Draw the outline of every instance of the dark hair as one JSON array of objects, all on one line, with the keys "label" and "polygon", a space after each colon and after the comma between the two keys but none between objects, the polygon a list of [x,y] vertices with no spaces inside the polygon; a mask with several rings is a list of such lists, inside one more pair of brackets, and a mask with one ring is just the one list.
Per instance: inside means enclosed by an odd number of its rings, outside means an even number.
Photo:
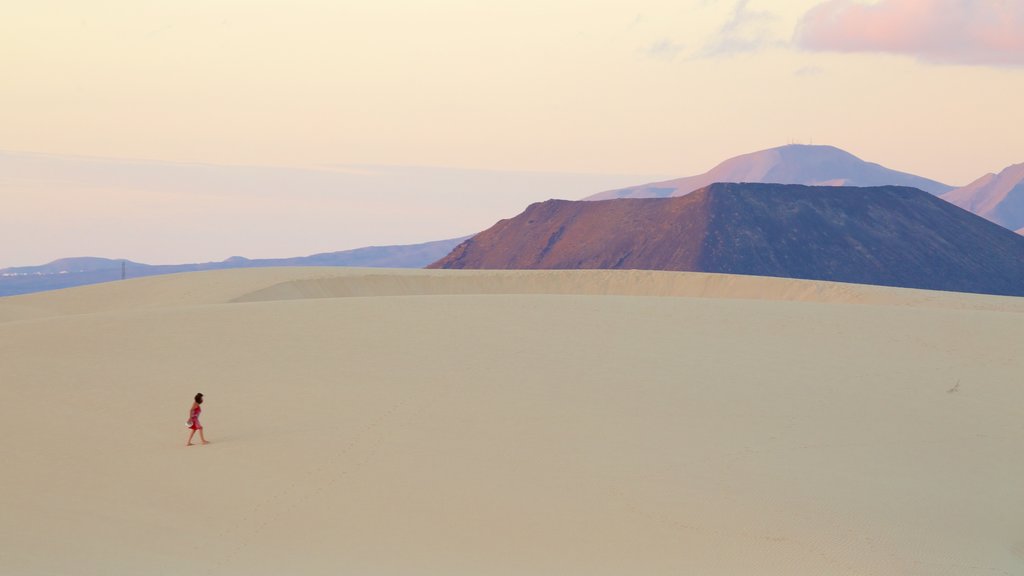
[{"label": "dark hair", "polygon": [[196,403],[202,404],[203,400],[203,394],[201,393],[197,393],[194,398]]}]

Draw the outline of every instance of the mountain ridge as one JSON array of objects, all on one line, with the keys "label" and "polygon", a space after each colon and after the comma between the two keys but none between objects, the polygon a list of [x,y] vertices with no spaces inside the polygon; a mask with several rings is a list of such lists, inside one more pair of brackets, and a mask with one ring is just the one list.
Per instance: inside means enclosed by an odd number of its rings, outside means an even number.
[{"label": "mountain ridge", "polygon": [[44,265],[0,268],[0,297],[112,281],[121,279],[122,263],[127,277],[137,277],[207,270],[278,266],[343,266],[393,268],[421,268],[447,253],[456,245],[469,237],[464,237],[407,245],[371,246],[342,251],[321,253],[299,257],[268,259],[251,259],[239,256],[233,256],[219,262],[154,265],[125,260],[96,257],[75,257],[58,259]]}]

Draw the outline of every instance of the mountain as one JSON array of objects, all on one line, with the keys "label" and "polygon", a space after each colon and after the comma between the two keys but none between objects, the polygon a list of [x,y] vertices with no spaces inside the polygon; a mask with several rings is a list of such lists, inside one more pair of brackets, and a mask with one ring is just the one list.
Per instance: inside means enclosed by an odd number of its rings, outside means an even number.
[{"label": "mountain", "polygon": [[438,254],[445,254],[468,237],[457,238],[410,245],[373,246],[337,252],[322,253],[309,256],[278,259],[257,259],[251,260],[235,257],[233,265],[223,267],[314,266],[338,266],[388,268],[422,268],[428,263],[436,260]]},{"label": "mountain", "polygon": [[1024,163],[1008,167],[998,174],[988,174],[964,187],[942,194],[941,198],[1012,230],[1024,233]]},{"label": "mountain", "polygon": [[522,214],[499,223],[461,244],[429,268],[518,269],[638,269],[692,271],[760,275],[954,291],[1024,296],[1024,238],[921,190],[904,187],[811,187],[799,185],[718,183],[676,198],[622,199],[600,202],[550,200],[529,206]]},{"label": "mountain", "polygon": [[825,186],[882,186],[889,185],[914,187],[935,194],[948,192],[954,188],[936,181],[889,169],[878,164],[866,162],[855,156],[836,147],[819,145],[788,145],[734,157],[723,162],[704,174],[607,191],[583,199],[588,200],[604,200],[618,198],[644,198],[681,196],[717,182],[743,182],[797,184]]},{"label": "mountain", "polygon": [[410,245],[376,246],[300,257],[273,259],[250,259],[237,256],[218,262],[166,265],[152,265],[125,260],[89,257],[65,258],[44,265],[0,269],[0,297],[117,280],[121,279],[123,270],[127,278],[205,270],[281,266],[341,266],[395,268],[421,268],[448,253],[468,237]]}]

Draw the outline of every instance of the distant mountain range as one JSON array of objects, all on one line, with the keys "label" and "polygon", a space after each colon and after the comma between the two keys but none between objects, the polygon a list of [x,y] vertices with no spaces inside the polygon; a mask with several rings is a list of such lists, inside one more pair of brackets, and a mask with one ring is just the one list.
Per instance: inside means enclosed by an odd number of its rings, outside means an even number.
[{"label": "distant mountain range", "polygon": [[[937,181],[894,170],[866,161],[835,147],[818,145],[789,145],[743,155],[726,160],[704,174],[612,190],[589,196],[585,200],[668,198],[684,196],[718,182],[770,183],[836,187],[847,186],[904,186],[918,188],[1024,236],[1024,164],[1014,165],[997,174],[989,174],[962,188],[955,188]],[[131,262],[124,263],[128,277],[211,269],[268,266],[323,266],[422,267],[441,258],[465,238],[404,246],[373,247],[294,258],[248,260],[237,256],[221,262],[156,266]],[[122,261],[99,258],[68,258],[42,266],[0,269],[0,296],[120,279]],[[954,228],[946,228],[941,232],[949,235],[947,241],[957,241],[962,233]],[[615,222],[608,221],[610,229],[616,226]]]},{"label": "distant mountain range", "polygon": [[919,189],[893,186],[857,188],[748,183],[711,185],[681,197],[612,200],[603,202],[553,200],[532,205],[522,214],[504,221],[464,242],[429,268],[463,269],[649,269],[761,275],[955,291],[1024,296],[1024,238]]},{"label": "distant mountain range", "polygon": [[952,191],[953,187],[933,180],[886,168],[878,164],[867,162],[836,147],[820,145],[789,145],[742,155],[726,160],[704,174],[613,190],[589,196],[584,200],[604,200],[616,198],[648,198],[681,196],[714,183],[725,182],[742,182],[796,184],[827,186],[879,186],[890,185],[914,187],[933,194],[940,194]]},{"label": "distant mountain range", "polygon": [[467,238],[463,237],[419,244],[371,247],[299,257],[274,259],[249,259],[236,256],[220,262],[171,265],[152,265],[123,260],[89,257],[61,259],[41,266],[17,267],[0,269],[0,296],[5,296],[84,285],[121,279],[123,264],[125,275],[129,278],[192,271],[237,268],[279,266],[335,266],[409,268],[421,268],[448,253],[455,246]]}]

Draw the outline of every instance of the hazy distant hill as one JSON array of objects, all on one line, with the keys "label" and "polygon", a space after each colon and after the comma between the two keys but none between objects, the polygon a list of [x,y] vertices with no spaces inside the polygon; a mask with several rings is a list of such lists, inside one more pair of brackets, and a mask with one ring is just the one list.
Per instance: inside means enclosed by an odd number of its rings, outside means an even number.
[{"label": "hazy distant hill", "polygon": [[1008,167],[998,174],[988,174],[964,187],[953,190],[942,195],[943,199],[1019,233],[1024,233],[1024,163]]},{"label": "hazy distant hill", "polygon": [[734,157],[727,160],[704,174],[608,191],[590,196],[584,200],[604,200],[616,198],[647,198],[681,196],[716,182],[748,182],[816,185],[827,186],[880,186],[891,185],[915,187],[934,194],[940,194],[952,190],[951,186],[929,179],[889,169],[877,164],[864,161],[855,156],[836,147],[819,145],[788,145]]},{"label": "hazy distant hill", "polygon": [[774,276],[1005,295],[1024,295],[1024,238],[923,191],[905,187],[819,187],[749,184],[714,184],[686,196],[674,198],[623,199],[600,202],[550,201],[534,204],[518,216],[501,222],[463,243],[430,268],[525,269],[640,269],[714,272]]},{"label": "hazy distant hill", "polygon": [[276,259],[252,259],[233,257],[221,262],[169,265],[152,265],[123,260],[89,257],[60,259],[45,265],[0,269],[0,296],[28,293],[117,280],[121,278],[123,265],[126,276],[130,278],[191,271],[236,268],[279,266],[342,266],[398,268],[421,268],[446,254],[467,237],[419,244],[371,247],[299,257]]}]

